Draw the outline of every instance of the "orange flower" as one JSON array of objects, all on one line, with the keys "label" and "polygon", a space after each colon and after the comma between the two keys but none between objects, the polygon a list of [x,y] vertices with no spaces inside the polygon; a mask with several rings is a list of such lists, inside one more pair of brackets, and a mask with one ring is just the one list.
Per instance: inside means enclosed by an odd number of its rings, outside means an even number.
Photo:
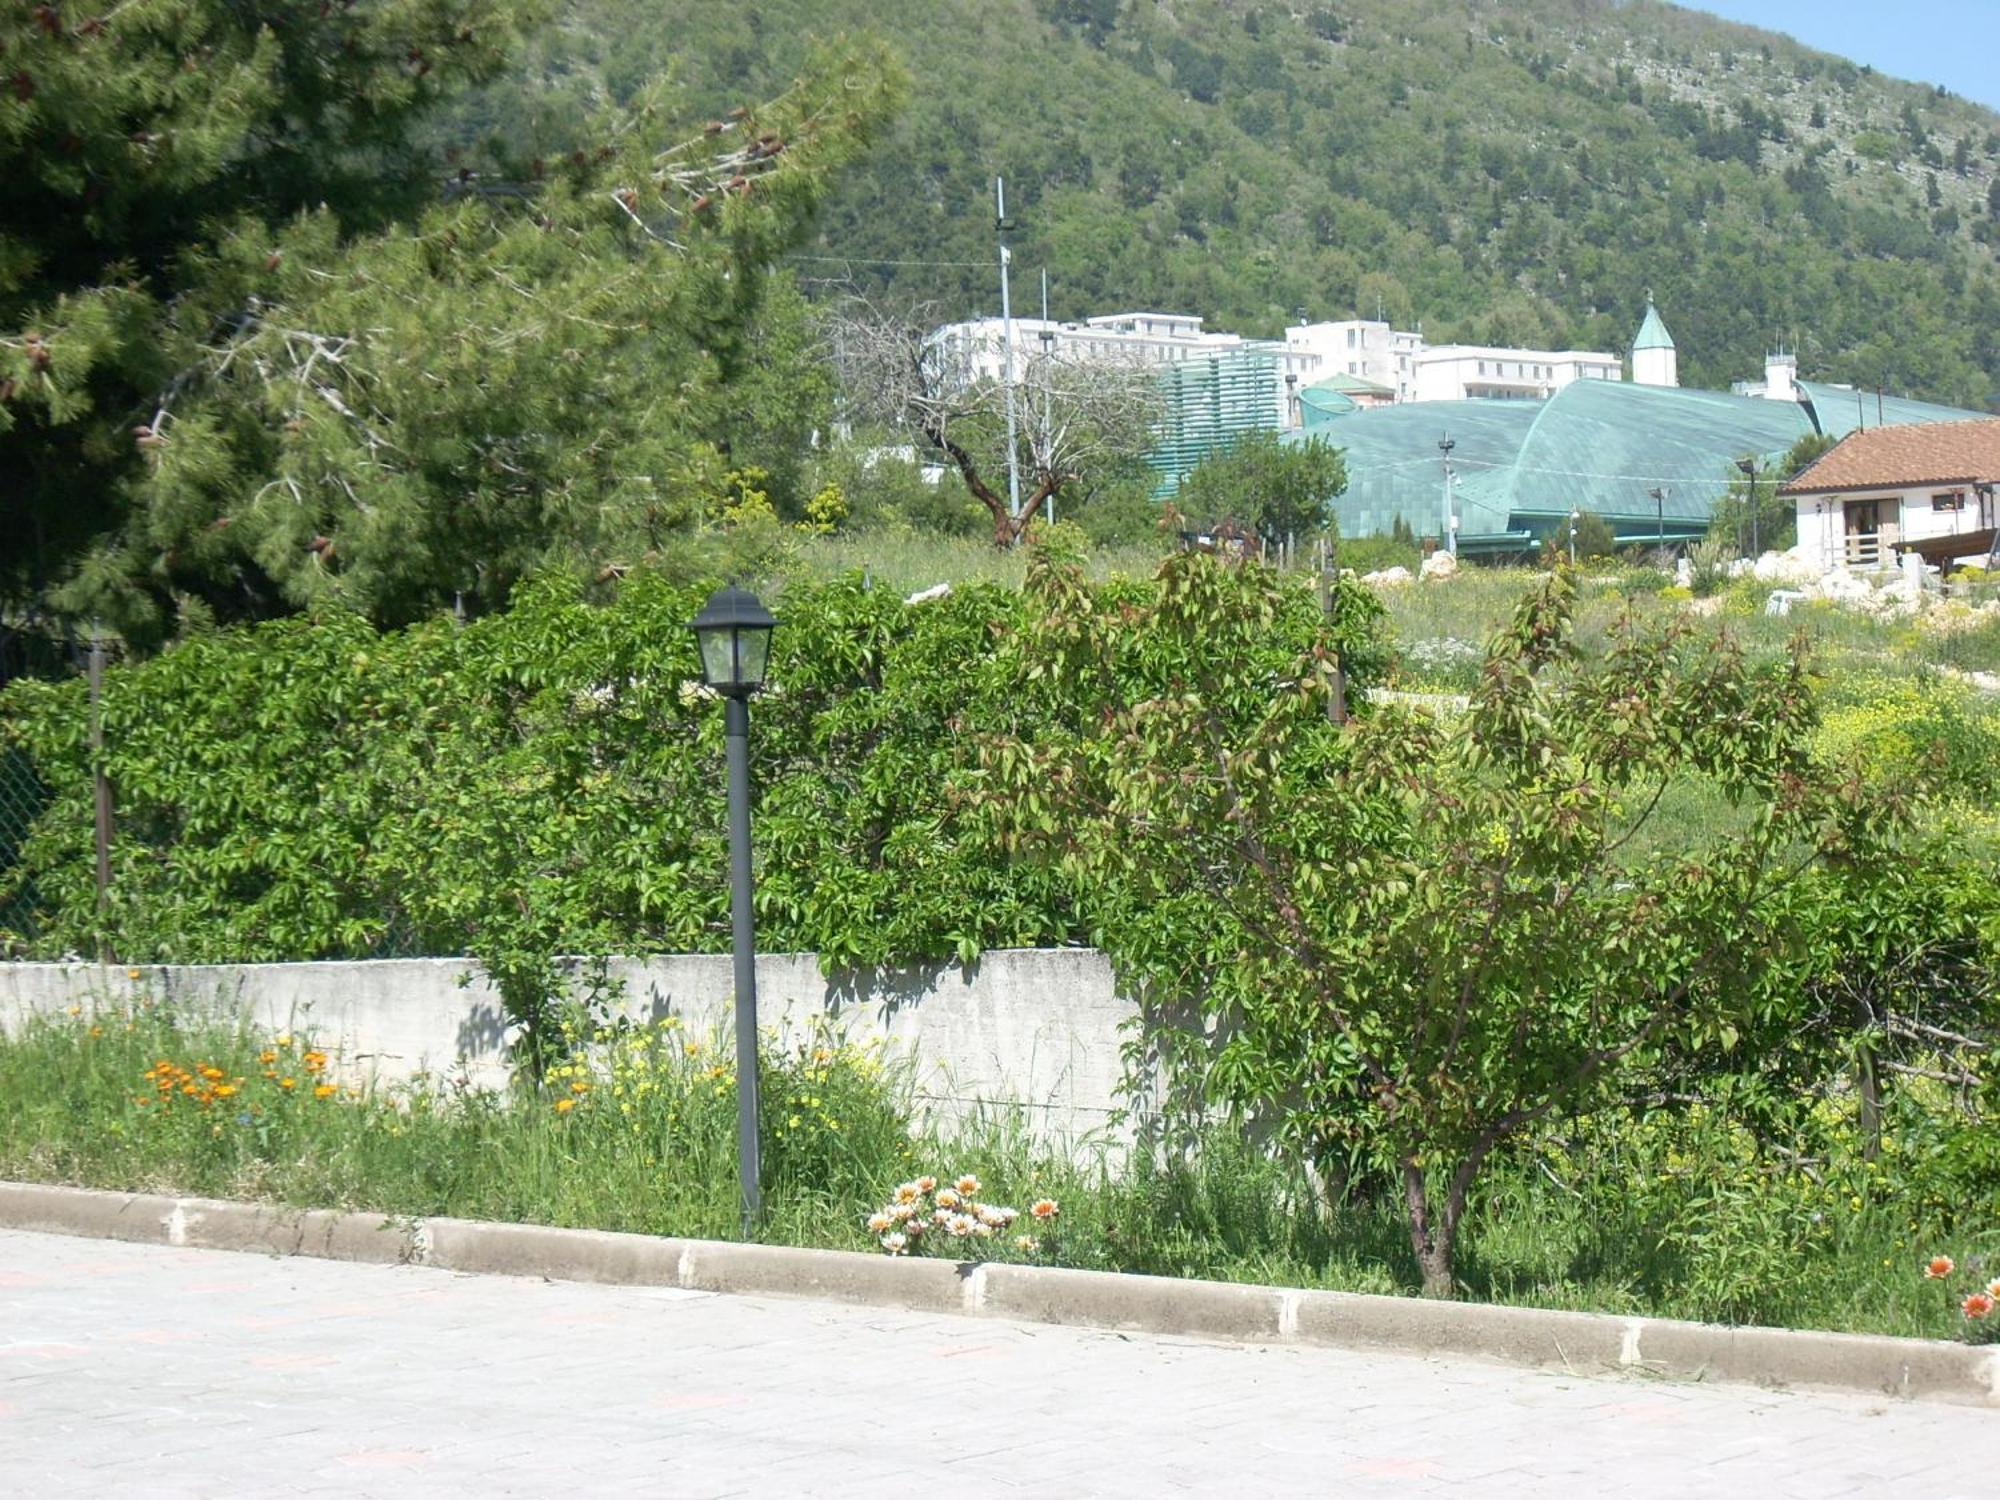
[{"label": "orange flower", "polygon": [[258,1059],[260,1063],[267,1065],[274,1063],[277,1059],[278,1053],[273,1049],[265,1049],[260,1055]]},{"label": "orange flower", "polygon": [[1984,1292],[1974,1292],[1963,1299],[1961,1306],[1963,1314],[1969,1320],[1984,1319],[1993,1311],[1996,1299]]},{"label": "orange flower", "polygon": [[1056,1201],[1049,1199],[1037,1200],[1031,1207],[1030,1213],[1036,1220],[1049,1221],[1055,1219],[1060,1211]]},{"label": "orange flower", "polygon": [[217,1097],[226,1098],[233,1096],[237,1091],[236,1086],[227,1084],[217,1085],[214,1092]]},{"label": "orange flower", "polygon": [[204,1065],[200,1070],[201,1076],[211,1081],[221,1080],[225,1075],[222,1070],[211,1065]]},{"label": "orange flower", "polygon": [[579,1080],[571,1083],[570,1087],[573,1094],[580,1095],[587,1093],[590,1088],[590,1084]]},{"label": "orange flower", "polygon": [[329,1083],[324,1083],[315,1087],[314,1092],[316,1098],[323,1099],[331,1097],[337,1093],[337,1087]]},{"label": "orange flower", "polygon": [[1925,1274],[1928,1279],[1942,1280],[1948,1277],[1955,1271],[1955,1262],[1947,1255],[1937,1255],[1930,1260],[1925,1270]]},{"label": "orange flower", "polygon": [[296,1085],[296,1079],[288,1076],[277,1080],[281,1089],[290,1090],[294,1089]]},{"label": "orange flower", "polygon": [[560,1114],[566,1114],[574,1108],[575,1102],[574,1098],[562,1098],[555,1101],[554,1106],[555,1111]]}]

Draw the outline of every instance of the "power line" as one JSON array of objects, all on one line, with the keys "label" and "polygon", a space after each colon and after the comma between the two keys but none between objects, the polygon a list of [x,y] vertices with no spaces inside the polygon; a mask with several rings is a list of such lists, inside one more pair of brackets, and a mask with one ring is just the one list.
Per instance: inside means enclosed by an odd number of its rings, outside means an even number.
[{"label": "power line", "polygon": [[788,260],[832,264],[880,266],[913,266],[970,269],[988,269],[988,261],[970,262],[920,259],[888,259],[842,256],[789,254],[782,258]]}]

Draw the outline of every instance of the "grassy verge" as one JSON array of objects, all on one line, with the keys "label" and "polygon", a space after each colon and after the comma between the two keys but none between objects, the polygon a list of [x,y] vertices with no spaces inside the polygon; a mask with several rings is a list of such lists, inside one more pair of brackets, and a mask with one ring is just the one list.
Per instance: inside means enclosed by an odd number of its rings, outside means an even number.
[{"label": "grassy verge", "polygon": [[[307,1035],[260,1036],[238,1022],[145,1005],[29,1020],[0,1044],[0,1177],[418,1215],[446,1215],[713,1238],[735,1236],[734,1077],[729,1058],[672,1025],[598,1034],[538,1086],[496,1095],[441,1077],[379,1091],[341,1084]],[[1993,1221],[1909,1185],[1894,1140],[1882,1162],[1784,1172],[1725,1121],[1699,1112],[1574,1125],[1497,1170],[1476,1206],[1462,1262],[1471,1295],[1518,1304],[1938,1337],[1967,1335],[1954,1292],[1921,1274],[1929,1255],[1948,1250],[1969,1274],[2000,1257]],[[871,1249],[868,1215],[913,1177],[974,1175],[988,1204],[1059,1203],[1029,1252],[1004,1235],[953,1249],[1103,1269],[1378,1292],[1410,1292],[1417,1286],[1398,1215],[1365,1196],[1323,1213],[1300,1175],[1231,1129],[1162,1158],[1052,1155],[1004,1114],[946,1133],[913,1125],[897,1066],[829,1035],[765,1057],[766,1240],[810,1246]]]}]

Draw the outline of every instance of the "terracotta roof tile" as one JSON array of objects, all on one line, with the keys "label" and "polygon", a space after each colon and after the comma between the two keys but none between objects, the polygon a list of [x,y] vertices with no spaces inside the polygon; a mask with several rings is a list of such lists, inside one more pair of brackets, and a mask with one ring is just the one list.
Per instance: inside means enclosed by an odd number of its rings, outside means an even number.
[{"label": "terracotta roof tile", "polygon": [[1934,422],[1882,427],[1851,433],[1820,459],[1780,487],[1779,494],[1794,495],[1858,490],[1901,489],[1931,485],[2000,482],[2000,419],[1953,422]]}]

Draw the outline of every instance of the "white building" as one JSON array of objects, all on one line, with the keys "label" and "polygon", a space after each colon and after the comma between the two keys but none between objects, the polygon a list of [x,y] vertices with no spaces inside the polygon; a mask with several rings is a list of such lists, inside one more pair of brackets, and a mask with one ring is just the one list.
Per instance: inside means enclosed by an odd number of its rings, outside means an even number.
[{"label": "white building", "polygon": [[[1272,343],[1204,329],[1200,316],[1144,311],[1095,316],[1078,324],[1019,317],[1012,322],[1016,378],[1035,358],[1048,357],[1070,362],[1120,363],[1150,368],[1238,350],[1265,350],[1284,357],[1281,373],[1305,377],[1313,367],[1310,358]],[[930,342],[961,380],[1000,379],[1006,367],[1006,328],[1000,317],[987,317],[941,326],[930,335]]]},{"label": "white building", "polygon": [[1732,383],[1732,393],[1748,397],[1797,402],[1801,395],[1797,383],[1797,356],[1780,348],[1777,352],[1766,354],[1764,379],[1760,382],[1750,381],[1739,381]]},{"label": "white building", "polygon": [[1934,566],[1985,558],[1995,542],[1995,487],[2000,484],[2000,419],[1887,426],[1852,433],[1778,491],[1796,506],[1799,553],[1825,569],[1893,566],[1899,553],[1915,553]]},{"label": "white building", "polygon": [[1335,375],[1346,375],[1391,389],[1397,401],[1416,400],[1415,362],[1423,347],[1422,333],[1394,330],[1387,322],[1374,320],[1342,320],[1292,325],[1285,330],[1286,351],[1308,366],[1295,371],[1303,381],[1319,381]]},{"label": "white building", "polygon": [[[1206,330],[1199,316],[1148,311],[1100,315],[1075,324],[1023,317],[1013,321],[1014,377],[1020,381],[1036,359],[1120,363],[1157,368],[1236,351],[1272,354],[1284,389],[1276,419],[1283,428],[1299,425],[1298,391],[1307,386],[1339,376],[1386,389],[1396,402],[1478,399],[1544,399],[1578,379],[1623,379],[1622,361],[1614,354],[1575,350],[1552,351],[1465,345],[1427,346],[1419,331],[1396,330],[1384,320],[1353,319],[1289,325],[1282,343]],[[931,335],[931,347],[955,381],[999,380],[1007,368],[1007,329],[1001,318],[986,317],[942,326]],[[1670,384],[1672,345],[1650,304],[1641,342],[1655,329],[1666,342]]]},{"label": "white building", "polygon": [[1415,401],[1437,401],[1475,399],[1543,399],[1581,379],[1621,380],[1622,364],[1616,355],[1577,350],[1549,351],[1462,345],[1427,347],[1415,359]]},{"label": "white building", "polygon": [[[1141,368],[1163,368],[1199,359],[1238,353],[1268,354],[1276,361],[1280,384],[1272,406],[1272,424],[1281,428],[1297,426],[1296,391],[1318,366],[1312,355],[1270,341],[1205,330],[1200,316],[1147,311],[1100,315],[1075,323],[1028,318],[1013,319],[1013,368],[1016,381],[1024,381],[1035,360],[1047,358],[1068,363],[1126,365]],[[1000,380],[1007,367],[1007,332],[1002,318],[986,317],[942,326],[931,333],[928,345],[951,381]]]}]

